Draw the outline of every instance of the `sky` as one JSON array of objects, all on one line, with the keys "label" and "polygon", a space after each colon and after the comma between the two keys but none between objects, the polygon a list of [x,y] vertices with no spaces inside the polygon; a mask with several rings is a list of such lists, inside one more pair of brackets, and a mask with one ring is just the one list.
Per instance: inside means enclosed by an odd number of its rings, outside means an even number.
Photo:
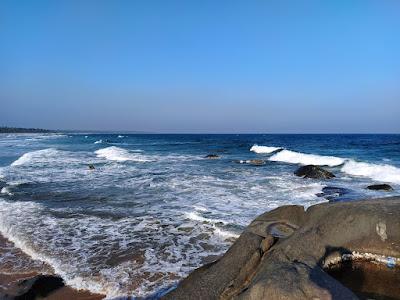
[{"label": "sky", "polygon": [[400,1],[377,0],[331,1],[234,1],[176,1],[172,0],[120,1],[61,1],[0,0],[0,126],[38,127],[54,129],[175,133],[400,133]]}]

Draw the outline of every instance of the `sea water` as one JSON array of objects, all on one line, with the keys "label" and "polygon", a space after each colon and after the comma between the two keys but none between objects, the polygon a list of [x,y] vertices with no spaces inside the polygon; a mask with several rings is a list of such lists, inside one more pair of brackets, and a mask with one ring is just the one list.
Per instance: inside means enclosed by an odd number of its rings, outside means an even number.
[{"label": "sea water", "polygon": [[[111,134],[0,134],[0,233],[35,260],[45,262],[71,286],[105,294],[111,298],[121,296],[146,297],[175,284],[192,270],[218,257],[226,251],[249,222],[259,214],[282,205],[297,204],[307,207],[314,204],[328,201],[321,192],[325,186],[345,188],[345,194],[330,195],[330,201],[352,201],[356,199],[400,195],[400,135],[159,135]],[[335,174],[336,178],[329,180],[302,179],[292,174],[298,167],[307,164],[320,165]],[[0,264],[7,265],[13,260],[16,271],[31,268],[3,249]],[[395,189],[389,192],[371,191],[365,188],[373,183],[388,183]],[[256,166],[249,163],[253,159],[266,160],[264,165]],[[218,154],[220,159],[205,159],[207,154]]]}]

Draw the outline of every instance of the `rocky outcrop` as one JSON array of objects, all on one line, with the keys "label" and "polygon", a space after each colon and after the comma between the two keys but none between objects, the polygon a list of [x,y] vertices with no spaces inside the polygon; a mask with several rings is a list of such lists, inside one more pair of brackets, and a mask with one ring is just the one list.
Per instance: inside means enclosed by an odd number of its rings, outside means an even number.
[{"label": "rocky outcrop", "polygon": [[336,176],[332,173],[318,166],[312,165],[307,165],[301,167],[294,172],[295,175],[301,177],[305,178],[322,179],[330,179],[335,177]]},{"label": "rocky outcrop", "polygon": [[379,190],[388,191],[392,191],[393,189],[390,185],[386,184],[375,184],[373,185],[369,185],[367,188],[367,189],[372,190]]},{"label": "rocky outcrop", "polygon": [[[390,261],[391,266],[400,264],[400,197],[393,197],[371,200],[319,204],[304,210],[303,206],[285,206],[263,214],[258,217],[249,225],[238,239],[222,258],[196,270],[180,283],[177,288],[166,295],[163,299],[345,299],[358,299],[357,294],[361,291],[367,291],[371,287],[361,283],[357,284],[357,290],[351,290],[332,277],[328,273],[330,267],[346,260],[373,260],[386,268],[383,263]],[[381,288],[380,293],[390,293],[383,296],[391,297],[400,291],[400,285],[396,284],[390,291]]]}]

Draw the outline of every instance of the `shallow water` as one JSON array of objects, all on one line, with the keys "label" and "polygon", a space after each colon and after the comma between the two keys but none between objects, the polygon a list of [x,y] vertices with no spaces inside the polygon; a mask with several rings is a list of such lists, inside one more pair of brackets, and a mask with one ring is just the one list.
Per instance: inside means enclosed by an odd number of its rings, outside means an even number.
[{"label": "shallow water", "polygon": [[[120,295],[146,296],[172,285],[195,268],[221,255],[254,217],[263,212],[285,204],[299,204],[307,206],[328,200],[317,196],[325,186],[345,187],[350,190],[339,197],[330,195],[337,201],[397,195],[400,187],[400,135],[149,135],[105,134],[19,134],[15,135],[0,135],[0,232],[33,258],[45,261],[72,286],[106,294],[112,297]],[[297,178],[293,173],[300,164],[313,164],[324,165],[338,177],[328,181]],[[387,182],[395,189],[391,192],[372,191],[365,189],[368,184]],[[266,164],[259,166],[249,165],[245,160],[264,159]],[[220,159],[210,160],[203,157],[211,153],[221,155]],[[89,169],[89,164],[95,166],[94,170]]]}]

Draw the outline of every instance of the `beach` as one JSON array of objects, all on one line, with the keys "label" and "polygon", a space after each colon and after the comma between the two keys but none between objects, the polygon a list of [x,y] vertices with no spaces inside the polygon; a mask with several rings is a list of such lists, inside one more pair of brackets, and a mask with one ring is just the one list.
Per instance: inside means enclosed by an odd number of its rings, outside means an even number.
[{"label": "beach", "polygon": [[[3,236],[0,268],[5,284],[13,279],[45,274],[61,277],[65,285],[75,290],[87,291],[96,297],[103,295],[110,297],[156,297],[173,288],[194,270],[221,257],[234,243],[252,220],[260,214],[284,205],[300,205],[306,208],[319,203],[351,202],[357,200],[399,195],[400,179],[400,135],[164,135],[69,133],[49,134],[5,134],[0,136],[0,232]],[[308,165],[317,166],[307,174],[299,169]],[[323,174],[327,177],[313,177],[312,174]]]}]

